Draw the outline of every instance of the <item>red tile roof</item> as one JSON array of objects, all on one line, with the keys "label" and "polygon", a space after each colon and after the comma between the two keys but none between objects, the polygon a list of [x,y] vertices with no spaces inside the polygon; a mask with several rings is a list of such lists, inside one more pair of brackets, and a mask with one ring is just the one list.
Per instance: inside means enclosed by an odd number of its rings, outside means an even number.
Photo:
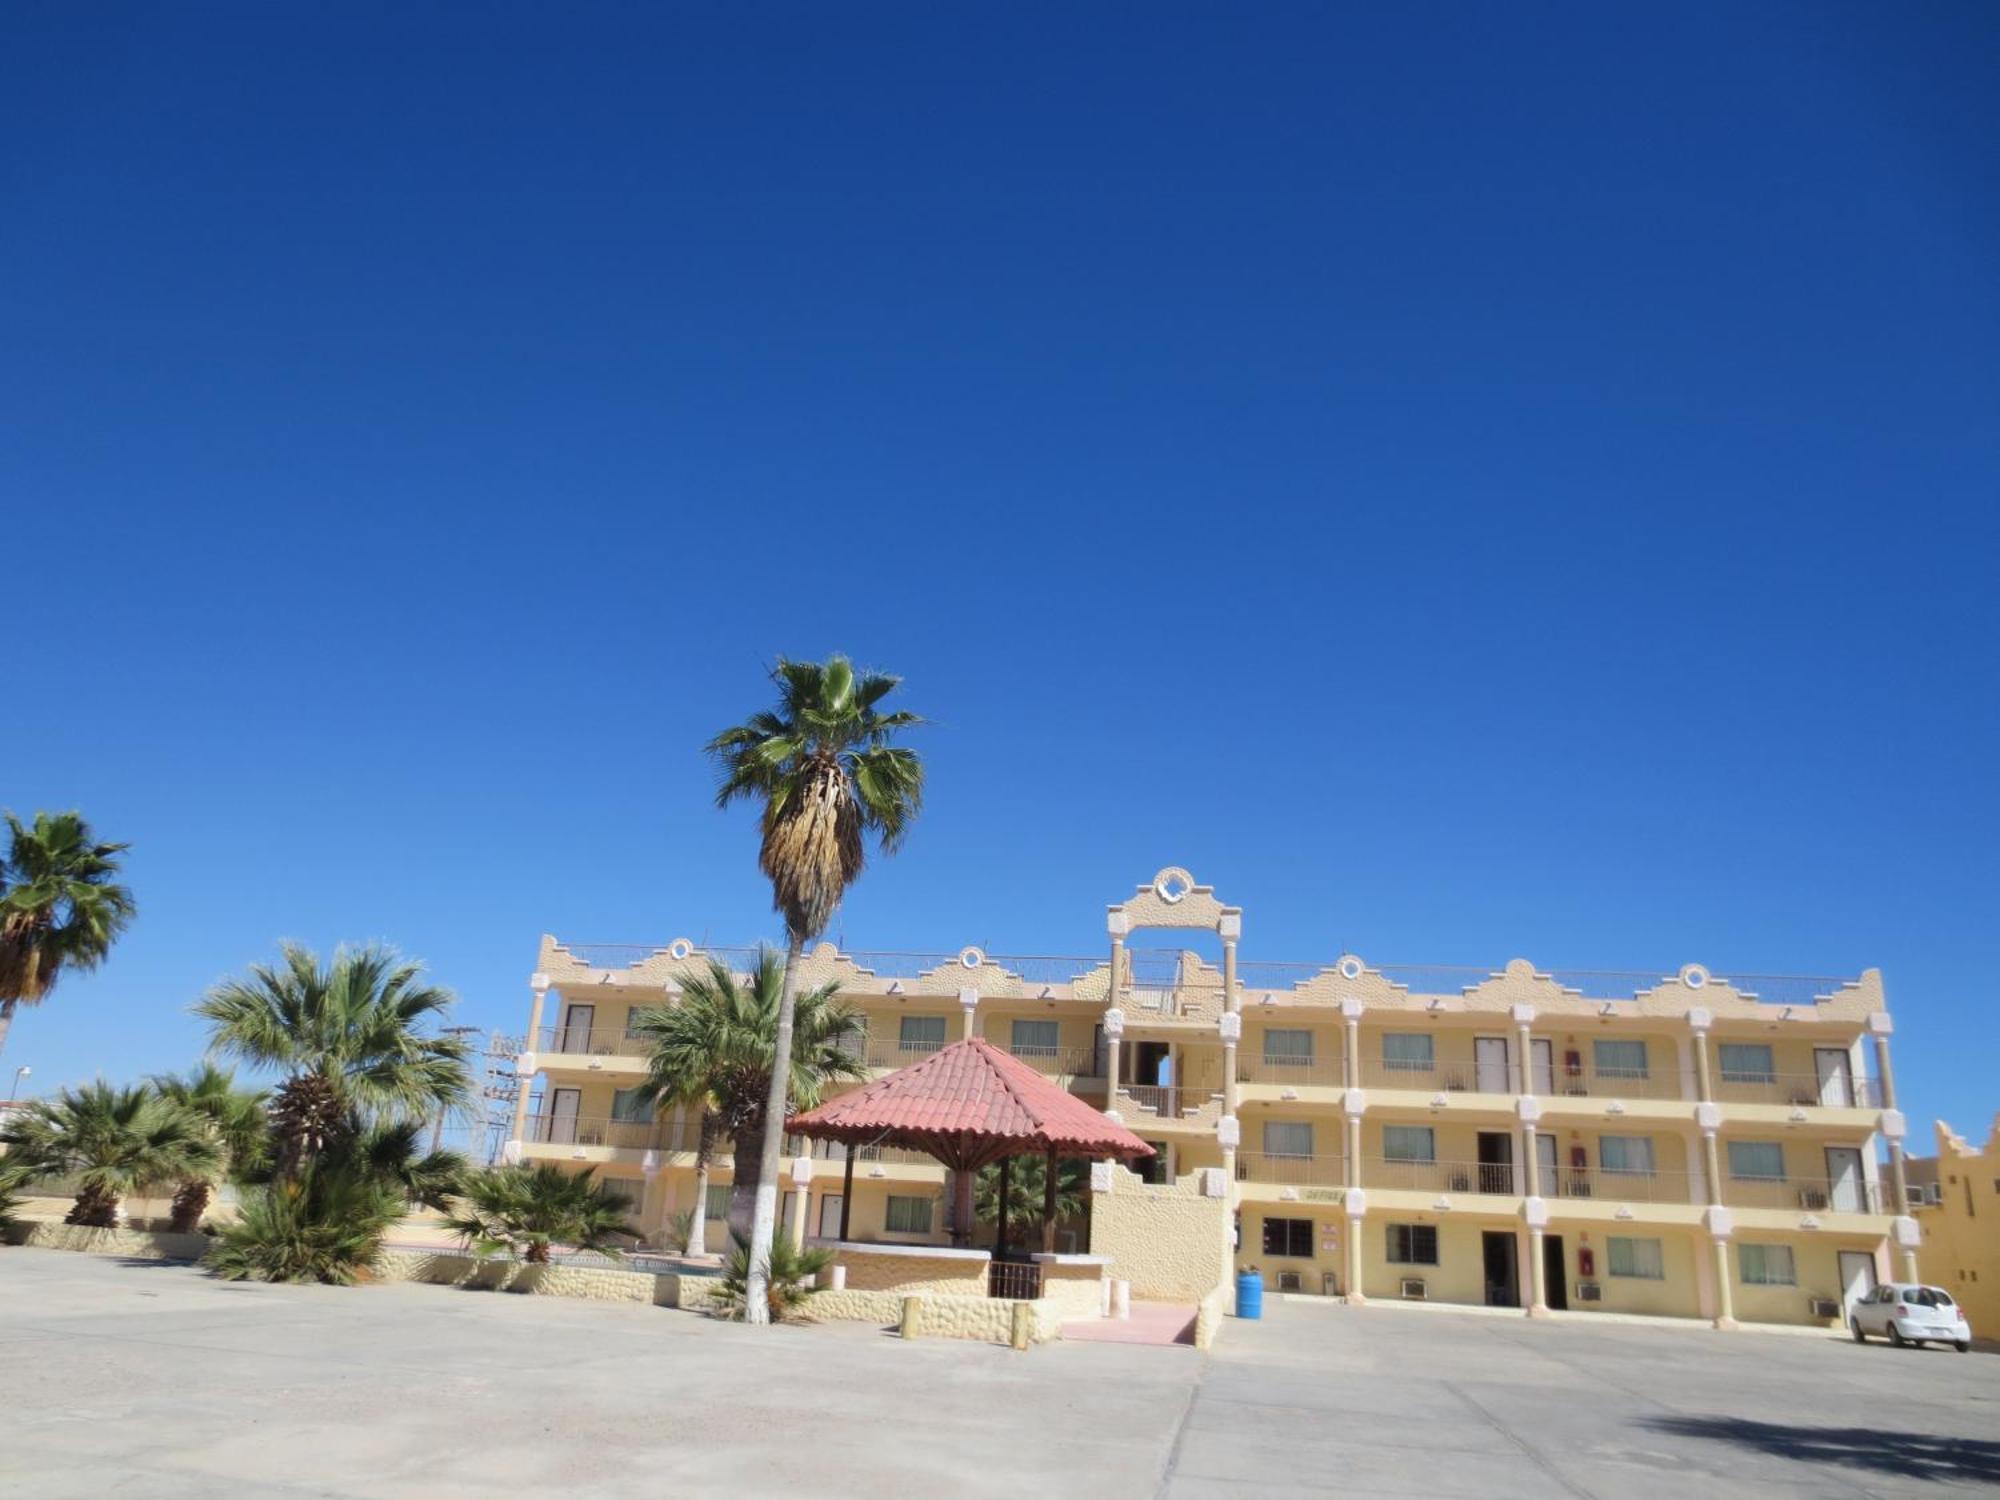
[{"label": "red tile roof", "polygon": [[926,1060],[835,1098],[788,1121],[790,1130],[812,1138],[909,1147],[936,1155],[948,1165],[971,1167],[1012,1154],[1041,1154],[1053,1147],[1061,1156],[1130,1158],[1153,1154],[1144,1141],[1043,1075],[979,1037],[944,1047]]}]

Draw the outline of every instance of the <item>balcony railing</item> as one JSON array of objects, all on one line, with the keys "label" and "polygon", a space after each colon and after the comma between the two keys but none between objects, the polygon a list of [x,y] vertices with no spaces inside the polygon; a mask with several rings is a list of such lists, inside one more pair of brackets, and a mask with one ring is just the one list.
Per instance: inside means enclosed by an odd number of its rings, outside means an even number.
[{"label": "balcony railing", "polygon": [[1635,1202],[1654,1204],[1696,1204],[1691,1175],[1680,1171],[1616,1171],[1602,1168],[1542,1167],[1539,1171],[1537,1186],[1544,1197],[1566,1199],[1597,1199],[1618,1203]]},{"label": "balcony railing", "polygon": [[[1473,1062],[1445,1061],[1416,1065],[1378,1059],[1362,1059],[1359,1074],[1362,1085],[1367,1088],[1413,1090],[1427,1093],[1480,1091],[1481,1071]],[[1489,1068],[1483,1081],[1488,1087],[1483,1091],[1513,1093],[1516,1084],[1510,1071],[1501,1069],[1497,1075]]]},{"label": "balcony railing", "polygon": [[1239,1181],[1289,1186],[1340,1187],[1345,1186],[1345,1159],[1338,1155],[1305,1155],[1239,1151],[1236,1156],[1236,1176]]},{"label": "balcony railing", "polygon": [[1237,1072],[1239,1082],[1327,1088],[1344,1087],[1343,1063],[1338,1057],[1293,1057],[1268,1054],[1258,1055],[1248,1047],[1238,1052]]},{"label": "balcony railing", "polygon": [[1365,1187],[1447,1193],[1475,1193],[1493,1195],[1518,1195],[1525,1189],[1518,1166],[1458,1161],[1431,1161],[1376,1158],[1364,1164],[1362,1182]]},{"label": "balcony railing", "polygon": [[1171,1086],[1124,1084],[1118,1090],[1121,1101],[1131,1103],[1140,1113],[1162,1119],[1191,1119],[1219,1108],[1220,1096],[1214,1089]]},{"label": "balcony railing", "polygon": [[1543,1080],[1551,1085],[1549,1092],[1561,1096],[1582,1096],[1601,1098],[1694,1101],[1694,1091],[1684,1088],[1678,1069],[1661,1067],[1635,1068],[1599,1068],[1586,1065],[1573,1069],[1558,1066],[1548,1078],[1549,1069],[1538,1069],[1537,1088]]},{"label": "balcony railing", "polygon": [[[941,1167],[936,1158],[920,1151],[876,1145],[852,1147],[854,1160],[858,1163],[879,1163],[887,1165],[913,1165]],[[787,1136],[784,1153],[788,1160],[805,1154],[814,1160],[844,1164],[850,1149],[845,1143],[826,1141],[809,1141]]]},{"label": "balcony railing", "polygon": [[1009,1053],[1038,1072],[1052,1076],[1102,1077],[1104,1069],[1103,1062],[1096,1049],[1089,1047],[1073,1048],[1021,1045],[1007,1047]]},{"label": "balcony railing", "polygon": [[939,1042],[891,1043],[877,1044],[869,1047],[866,1056],[868,1066],[875,1069],[898,1070],[922,1062],[940,1050],[947,1043]]},{"label": "balcony railing", "polygon": [[1839,1076],[1823,1079],[1815,1073],[1730,1074],[1725,1072],[1717,1077],[1714,1097],[1723,1103],[1757,1103],[1830,1108],[1880,1108],[1880,1089],[1874,1079]]},{"label": "balcony railing", "polygon": [[663,1145],[663,1135],[672,1133],[658,1121],[627,1121],[598,1118],[541,1114],[529,1116],[524,1127],[524,1140],[535,1144],[626,1149],[653,1149]]},{"label": "balcony railing", "polygon": [[1791,1211],[1873,1213],[1884,1212],[1879,1187],[1859,1178],[1834,1180],[1819,1178],[1760,1178],[1728,1177],[1723,1186],[1723,1201],[1727,1206],[1739,1208],[1765,1208]]},{"label": "balcony railing", "polygon": [[556,1026],[535,1032],[535,1050],[545,1054],[644,1057],[650,1050],[650,1041],[620,1028],[592,1028],[580,1026]]}]

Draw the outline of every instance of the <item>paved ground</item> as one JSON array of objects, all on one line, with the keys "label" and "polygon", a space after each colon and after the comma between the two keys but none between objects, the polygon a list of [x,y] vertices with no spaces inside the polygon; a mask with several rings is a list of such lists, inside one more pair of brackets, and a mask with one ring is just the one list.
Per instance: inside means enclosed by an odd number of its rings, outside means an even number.
[{"label": "paved ground", "polygon": [[2000,1357],[1855,1347],[1840,1340],[1518,1321],[1274,1301],[1261,1324],[1229,1324],[1214,1353],[1083,1343],[1030,1351],[898,1339],[852,1324],[757,1333],[663,1310],[398,1286],[350,1290],[217,1284],[191,1269],[18,1248],[0,1252],[0,1493],[34,1496],[642,1494],[1090,1496],[1090,1500],[1259,1494],[1554,1496],[1927,1494],[2000,1484]]}]

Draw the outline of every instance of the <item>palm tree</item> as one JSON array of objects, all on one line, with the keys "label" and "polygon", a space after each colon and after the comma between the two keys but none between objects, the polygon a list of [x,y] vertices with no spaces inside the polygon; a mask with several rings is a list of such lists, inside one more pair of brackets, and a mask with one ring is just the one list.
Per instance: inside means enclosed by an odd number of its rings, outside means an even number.
[{"label": "palm tree", "polygon": [[[1040,1227],[1044,1214],[1047,1173],[1045,1156],[1025,1154],[1011,1158],[1007,1175],[1006,1207],[1010,1231],[1026,1231]],[[1084,1209],[1089,1163],[1079,1160],[1060,1160],[1057,1169],[1056,1221],[1078,1217]],[[982,1225],[998,1223],[1001,1199],[1001,1170],[998,1162],[980,1168],[975,1180],[975,1219]]]},{"label": "palm tree", "polygon": [[620,1253],[610,1242],[614,1236],[628,1235],[632,1197],[595,1178],[591,1168],[575,1173],[553,1163],[523,1163],[469,1175],[461,1189],[464,1207],[446,1219],[446,1227],[462,1236],[481,1257],[505,1250],[515,1251],[529,1264],[548,1264],[552,1245],[558,1243],[615,1257]]},{"label": "palm tree", "polygon": [[[806,1308],[818,1288],[817,1276],[837,1259],[837,1251],[830,1247],[796,1248],[788,1236],[777,1236],[765,1268],[765,1306],[769,1322],[781,1322]],[[749,1320],[750,1251],[746,1237],[732,1230],[732,1247],[712,1305],[716,1313],[725,1318]]]},{"label": "palm tree", "polygon": [[18,1148],[21,1159],[42,1173],[73,1177],[77,1190],[65,1223],[90,1227],[117,1228],[120,1199],[155,1184],[181,1181],[219,1171],[224,1155],[206,1119],[142,1086],[116,1088],[101,1080],[79,1089],[63,1089],[54,1100],[35,1100],[10,1122],[6,1139]]},{"label": "palm tree", "polygon": [[0,1052],[3,1048],[18,1004],[37,1005],[51,994],[64,970],[86,972],[98,966],[135,914],[136,906],[129,889],[114,882],[126,844],[100,843],[78,812],[38,813],[31,828],[7,812],[11,848],[0,864]]},{"label": "palm tree", "polygon": [[205,1062],[185,1078],[170,1074],[156,1075],[150,1080],[155,1092],[206,1120],[223,1154],[215,1172],[195,1174],[180,1181],[173,1202],[169,1228],[174,1232],[191,1232],[198,1227],[210,1201],[216,1177],[240,1177],[254,1170],[268,1149],[269,1134],[266,1092],[236,1088],[233,1073]]},{"label": "palm tree", "polygon": [[442,1017],[454,1001],[450,991],[420,982],[421,966],[379,945],[339,949],[327,965],[301,944],[285,943],[277,966],[253,965],[247,977],[215,985],[193,1009],[212,1023],[211,1046],[218,1052],[286,1073],[271,1110],[279,1175],[296,1176],[341,1133],[373,1120],[429,1116],[463,1107],[471,1088],[466,1044],[457,1037],[427,1033],[422,1023]]},{"label": "palm tree", "polygon": [[[732,1229],[747,1235],[764,1175],[761,1162],[786,984],[784,966],[774,950],[761,951],[747,983],[741,983],[725,964],[711,959],[708,974],[685,980],[677,1004],[643,1008],[632,1016],[629,1030],[649,1043],[648,1072],[640,1097],[659,1104],[697,1103],[704,1108],[702,1149],[711,1152],[716,1135],[728,1136],[735,1156],[730,1218]],[[831,1084],[866,1078],[868,1069],[861,1050],[866,1020],[837,995],[837,984],[826,984],[794,998],[786,1097],[776,1120],[781,1130],[786,1112],[816,1107]],[[698,1157],[697,1213],[705,1212],[704,1157]]]},{"label": "palm tree", "polygon": [[921,806],[924,772],[916,752],[890,742],[896,733],[924,722],[909,711],[879,712],[877,707],[901,682],[895,675],[856,673],[846,656],[836,655],[823,664],[779,659],[770,675],[779,692],[779,705],[717,735],[706,748],[721,768],[718,807],[746,798],[762,802],[760,867],[772,884],[774,909],[786,923],[787,959],[775,1044],[750,1241],[748,1322],[766,1322],[764,1278],[775,1227],[778,1171],[800,959],[806,943],[819,937],[865,863],[865,839],[872,832],[885,855],[898,849]]}]

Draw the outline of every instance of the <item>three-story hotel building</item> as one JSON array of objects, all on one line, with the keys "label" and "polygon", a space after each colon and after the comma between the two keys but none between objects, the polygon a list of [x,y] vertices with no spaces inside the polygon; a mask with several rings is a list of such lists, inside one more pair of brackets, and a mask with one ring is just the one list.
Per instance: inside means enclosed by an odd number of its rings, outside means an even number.
[{"label": "three-story hotel building", "polygon": [[[1877,970],[1846,978],[1720,974],[1692,962],[1670,973],[1551,972],[1519,958],[1494,971],[1378,963],[1350,953],[1318,966],[1242,958],[1243,912],[1171,868],[1107,911],[1107,950],[1095,959],[847,952],[825,943],[807,953],[808,983],[834,982],[867,1019],[866,1059],[874,1076],[920,1061],[948,1041],[978,1034],[1064,1084],[1155,1145],[1148,1174],[1167,1181],[1204,1168],[1237,1211],[1237,1268],[1255,1268],[1270,1289],[1366,1300],[1411,1299],[1521,1308],[1532,1315],[1567,1309],[1790,1323],[1837,1321],[1843,1299],[1883,1278],[1915,1279],[1916,1224],[1904,1215],[1903,1118],[1896,1108],[1888,1015]],[[721,1157],[705,1204],[694,1203],[696,1122],[684,1109],[657,1116],[635,1101],[645,1048],[627,1029],[635,1009],[674,1001],[684,980],[716,960],[742,972],[755,955],[677,940],[660,947],[569,946],[545,936],[532,982],[532,1011],[507,1157],[593,1166],[633,1195],[641,1232],[661,1244],[677,1211],[722,1217],[731,1172]],[[786,1223],[797,1233],[856,1241],[942,1243],[947,1199],[943,1169],[924,1155],[858,1147],[850,1178],[842,1146],[818,1146],[787,1165]],[[1186,951],[1187,933],[1200,932],[1212,956]]]}]

